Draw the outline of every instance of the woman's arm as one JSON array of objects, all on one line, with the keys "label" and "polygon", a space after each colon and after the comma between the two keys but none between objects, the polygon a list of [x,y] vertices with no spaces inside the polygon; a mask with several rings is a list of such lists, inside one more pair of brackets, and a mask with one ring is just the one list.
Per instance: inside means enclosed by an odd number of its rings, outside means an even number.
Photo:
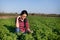
[{"label": "woman's arm", "polygon": [[30,28],[28,20],[27,19],[26,26],[27,31],[30,31],[28,32],[32,33],[34,32],[30,30]]},{"label": "woman's arm", "polygon": [[16,27],[19,28],[19,24],[18,19],[20,17],[19,15],[16,19]]},{"label": "woman's arm", "polygon": [[29,25],[29,23],[27,19],[26,22],[26,29],[29,30],[30,30]]}]

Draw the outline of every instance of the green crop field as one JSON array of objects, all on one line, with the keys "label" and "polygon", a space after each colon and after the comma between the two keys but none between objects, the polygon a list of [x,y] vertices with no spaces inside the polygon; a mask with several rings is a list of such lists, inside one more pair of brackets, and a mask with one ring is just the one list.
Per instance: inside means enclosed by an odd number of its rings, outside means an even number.
[{"label": "green crop field", "polygon": [[28,16],[29,23],[30,25],[30,29],[34,31],[34,33],[30,34],[32,33],[24,35],[23,34],[17,35],[16,36],[15,27],[16,29],[15,24],[15,18],[10,18],[2,19],[1,17],[0,22],[0,40],[60,40],[60,17],[48,17],[34,16]]}]

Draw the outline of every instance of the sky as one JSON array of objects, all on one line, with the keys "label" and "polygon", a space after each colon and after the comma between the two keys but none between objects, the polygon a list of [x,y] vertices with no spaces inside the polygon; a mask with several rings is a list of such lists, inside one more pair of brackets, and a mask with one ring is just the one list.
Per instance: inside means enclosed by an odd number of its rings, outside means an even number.
[{"label": "sky", "polygon": [[41,13],[52,14],[50,13],[55,14],[60,14],[60,0],[0,0],[0,12],[9,12],[7,13],[11,12],[15,13],[14,12],[20,13],[22,10],[26,10],[30,13]]}]

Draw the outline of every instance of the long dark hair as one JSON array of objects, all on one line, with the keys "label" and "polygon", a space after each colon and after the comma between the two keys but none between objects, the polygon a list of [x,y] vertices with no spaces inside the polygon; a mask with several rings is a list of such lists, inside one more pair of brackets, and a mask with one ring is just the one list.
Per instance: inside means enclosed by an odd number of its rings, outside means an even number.
[{"label": "long dark hair", "polygon": [[20,15],[26,14],[28,17],[28,12],[25,10],[23,10]]},{"label": "long dark hair", "polygon": [[[28,12],[25,10],[23,10],[20,15],[26,14],[28,17]],[[27,18],[25,18],[24,21],[24,27],[26,27]]]}]

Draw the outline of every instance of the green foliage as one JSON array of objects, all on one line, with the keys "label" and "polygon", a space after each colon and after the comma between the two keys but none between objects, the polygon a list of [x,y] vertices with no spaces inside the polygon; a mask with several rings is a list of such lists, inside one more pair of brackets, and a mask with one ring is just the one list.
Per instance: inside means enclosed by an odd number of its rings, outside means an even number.
[{"label": "green foliage", "polygon": [[60,18],[58,17],[47,17],[33,16],[28,16],[30,27],[31,31],[32,29],[34,33],[30,34],[32,33],[28,34],[25,34],[19,33],[19,35],[16,35],[15,28],[16,28],[15,25],[15,18],[1,19],[0,20],[0,40],[60,40]]}]

